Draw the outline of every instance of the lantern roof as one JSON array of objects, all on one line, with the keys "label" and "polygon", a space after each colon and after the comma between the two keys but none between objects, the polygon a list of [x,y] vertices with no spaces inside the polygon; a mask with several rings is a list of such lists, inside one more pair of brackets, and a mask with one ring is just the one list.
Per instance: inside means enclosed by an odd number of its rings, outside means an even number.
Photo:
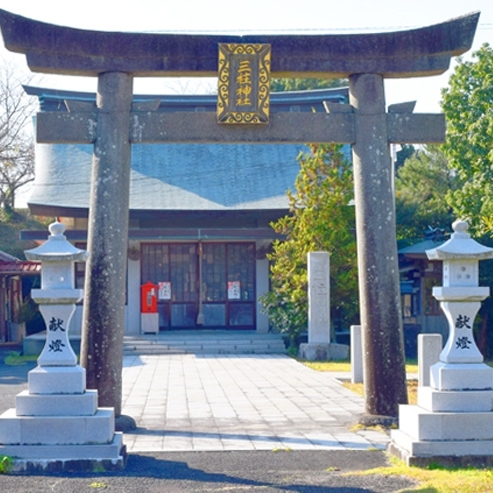
[{"label": "lantern roof", "polygon": [[28,260],[47,262],[68,262],[83,261],[87,260],[88,254],[85,250],[78,249],[68,242],[65,235],[63,234],[66,228],[64,224],[57,221],[49,225],[50,236],[49,236],[47,241],[38,247],[24,252]]},{"label": "lantern roof", "polygon": [[434,249],[425,250],[429,260],[473,259],[480,260],[493,258],[493,249],[480,244],[472,238],[467,231],[469,227],[468,222],[461,220],[457,220],[451,225],[454,232],[449,240]]}]

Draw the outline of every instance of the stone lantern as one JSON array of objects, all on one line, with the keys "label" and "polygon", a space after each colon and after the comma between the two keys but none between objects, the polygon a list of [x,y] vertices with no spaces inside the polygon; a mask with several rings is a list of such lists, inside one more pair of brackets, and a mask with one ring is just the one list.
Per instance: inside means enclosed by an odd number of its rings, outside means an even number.
[{"label": "stone lantern", "polygon": [[38,359],[38,366],[28,373],[28,389],[16,395],[16,409],[10,409],[0,416],[0,454],[14,457],[14,470],[21,471],[57,470],[55,471],[121,469],[124,465],[125,450],[121,433],[115,433],[115,417],[113,408],[98,408],[98,390],[86,390],[86,372],[77,362],[77,357],[72,348],[68,337],[70,322],[75,310],[75,303],[82,299],[83,290],[74,288],[74,262],[87,260],[88,253],[76,248],[67,241],[64,235],[65,225],[55,221],[49,228],[51,234],[46,242],[37,248],[25,252],[28,259],[42,262],[41,289],[32,289],[32,298],[38,303],[46,325],[46,343]]},{"label": "stone lantern", "polygon": [[460,466],[489,464],[493,455],[493,369],[483,363],[483,357],[474,341],[473,324],[482,302],[490,293],[489,287],[479,287],[479,260],[493,258],[493,249],[480,245],[467,234],[468,222],[457,220],[452,224],[454,232],[449,240],[436,248],[426,252],[429,259],[443,261],[443,286],[433,288],[433,296],[438,300],[449,324],[449,337],[439,357],[439,361],[430,367],[429,386],[418,386],[418,405],[399,405],[399,430],[392,430],[389,451],[403,459],[410,465],[425,465],[435,462],[440,464]]},{"label": "stone lantern", "polygon": [[88,253],[75,247],[67,241],[64,235],[65,227],[62,223],[56,222],[49,226],[50,235],[47,241],[37,248],[24,252],[28,260],[42,262],[41,289],[33,289],[31,293],[32,299],[38,303],[47,328],[45,345],[38,359],[39,366],[76,366],[77,358],[71,346],[68,335],[70,322],[75,310],[75,304],[83,298],[83,289],[74,289],[74,261],[86,261]]},{"label": "stone lantern", "polygon": [[[443,286],[433,288],[433,295],[440,303],[441,307],[447,318],[449,325],[449,336],[446,344],[440,355],[440,362],[432,366],[431,377],[432,386],[440,390],[454,390],[458,388],[484,388],[485,382],[484,378],[492,379],[493,372],[489,367],[483,364],[483,357],[475,342],[473,332],[473,323],[483,300],[489,296],[490,291],[489,287],[479,287],[479,260],[493,258],[493,249],[481,245],[471,238],[467,232],[468,226],[467,222],[458,220],[453,223],[454,232],[449,240],[440,246],[426,252],[429,260],[443,260]],[[469,368],[452,366],[459,363],[466,365],[474,365]],[[460,381],[457,381],[457,371],[460,371]],[[491,380],[489,387],[493,387],[493,380]]]}]

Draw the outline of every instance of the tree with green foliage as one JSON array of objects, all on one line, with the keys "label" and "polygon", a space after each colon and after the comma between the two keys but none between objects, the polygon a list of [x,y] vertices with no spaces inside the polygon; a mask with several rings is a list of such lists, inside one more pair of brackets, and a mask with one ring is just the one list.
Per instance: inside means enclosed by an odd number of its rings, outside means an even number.
[{"label": "tree with green foliage", "polygon": [[485,44],[472,55],[473,61],[460,60],[449,80],[449,86],[442,91],[442,108],[446,116],[447,124],[446,142],[444,146],[444,151],[449,161],[449,165],[460,181],[460,186],[448,192],[447,199],[456,216],[469,220],[471,232],[478,234],[493,234],[493,66],[493,48]]},{"label": "tree with green foliage", "polygon": [[395,182],[396,215],[397,223],[397,239],[402,240],[410,240],[421,239],[427,227],[438,228],[448,228],[455,219],[451,207],[446,201],[447,194],[457,188],[458,182],[456,175],[448,166],[448,161],[438,145],[429,145],[418,150],[410,157],[405,162],[397,171]]},{"label": "tree with green foliage", "polygon": [[276,232],[285,236],[286,240],[274,242],[273,251],[269,257],[271,261],[271,290],[261,299],[264,309],[273,325],[282,332],[290,335],[293,342],[302,331],[307,331],[308,304],[307,295],[307,254],[311,251],[328,251],[330,255],[331,301],[331,315],[333,320],[338,320],[346,328],[355,321],[358,311],[356,244],[354,230],[354,207],[350,204],[353,196],[352,164],[345,158],[339,145],[309,145],[310,151],[299,156],[300,172],[295,183],[295,192],[288,191],[290,214],[280,219],[272,225]]},{"label": "tree with green foliage", "polygon": [[[447,124],[446,143],[442,146],[449,161],[449,167],[457,176],[458,185],[447,193],[447,201],[453,210],[455,217],[468,220],[470,227],[469,232],[482,244],[493,247],[493,48],[485,43],[480,49],[472,54],[472,60],[458,59],[458,63],[449,81],[449,86],[442,91],[442,108],[446,116]],[[493,357],[493,319],[491,315],[493,308],[493,298],[488,298],[482,304],[475,326],[478,345],[483,355],[489,357]],[[493,260],[481,261],[480,275],[480,285],[493,285]]]},{"label": "tree with green foliage", "polygon": [[293,91],[297,91],[318,89],[327,88],[335,88],[347,86],[349,82],[345,79],[331,79],[309,78],[298,78],[294,79],[282,78],[272,78],[270,89],[272,92]]}]

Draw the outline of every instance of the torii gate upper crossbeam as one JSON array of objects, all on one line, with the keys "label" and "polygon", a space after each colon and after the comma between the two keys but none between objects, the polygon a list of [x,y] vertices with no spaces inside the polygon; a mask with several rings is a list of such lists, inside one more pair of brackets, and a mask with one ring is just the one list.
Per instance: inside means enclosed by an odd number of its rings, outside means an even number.
[{"label": "torii gate upper crossbeam", "polygon": [[190,76],[216,76],[218,64],[218,43],[269,43],[272,48],[271,74],[276,77],[343,77],[363,73],[377,73],[386,78],[395,78],[437,75],[447,70],[452,56],[458,56],[470,49],[479,17],[477,13],[455,19],[434,26],[400,32],[338,35],[246,35],[242,36],[130,33],[89,31],[47,24],[0,10],[0,26],[6,48],[12,51],[25,54],[29,67],[36,72],[92,76],[111,71],[130,73],[135,77]]}]

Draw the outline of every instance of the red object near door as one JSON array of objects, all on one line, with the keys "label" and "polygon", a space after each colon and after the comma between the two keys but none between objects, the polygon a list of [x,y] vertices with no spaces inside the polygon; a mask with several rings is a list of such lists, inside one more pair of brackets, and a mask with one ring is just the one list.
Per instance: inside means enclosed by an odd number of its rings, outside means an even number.
[{"label": "red object near door", "polygon": [[157,313],[157,306],[158,286],[150,281],[141,286],[141,313]]}]

